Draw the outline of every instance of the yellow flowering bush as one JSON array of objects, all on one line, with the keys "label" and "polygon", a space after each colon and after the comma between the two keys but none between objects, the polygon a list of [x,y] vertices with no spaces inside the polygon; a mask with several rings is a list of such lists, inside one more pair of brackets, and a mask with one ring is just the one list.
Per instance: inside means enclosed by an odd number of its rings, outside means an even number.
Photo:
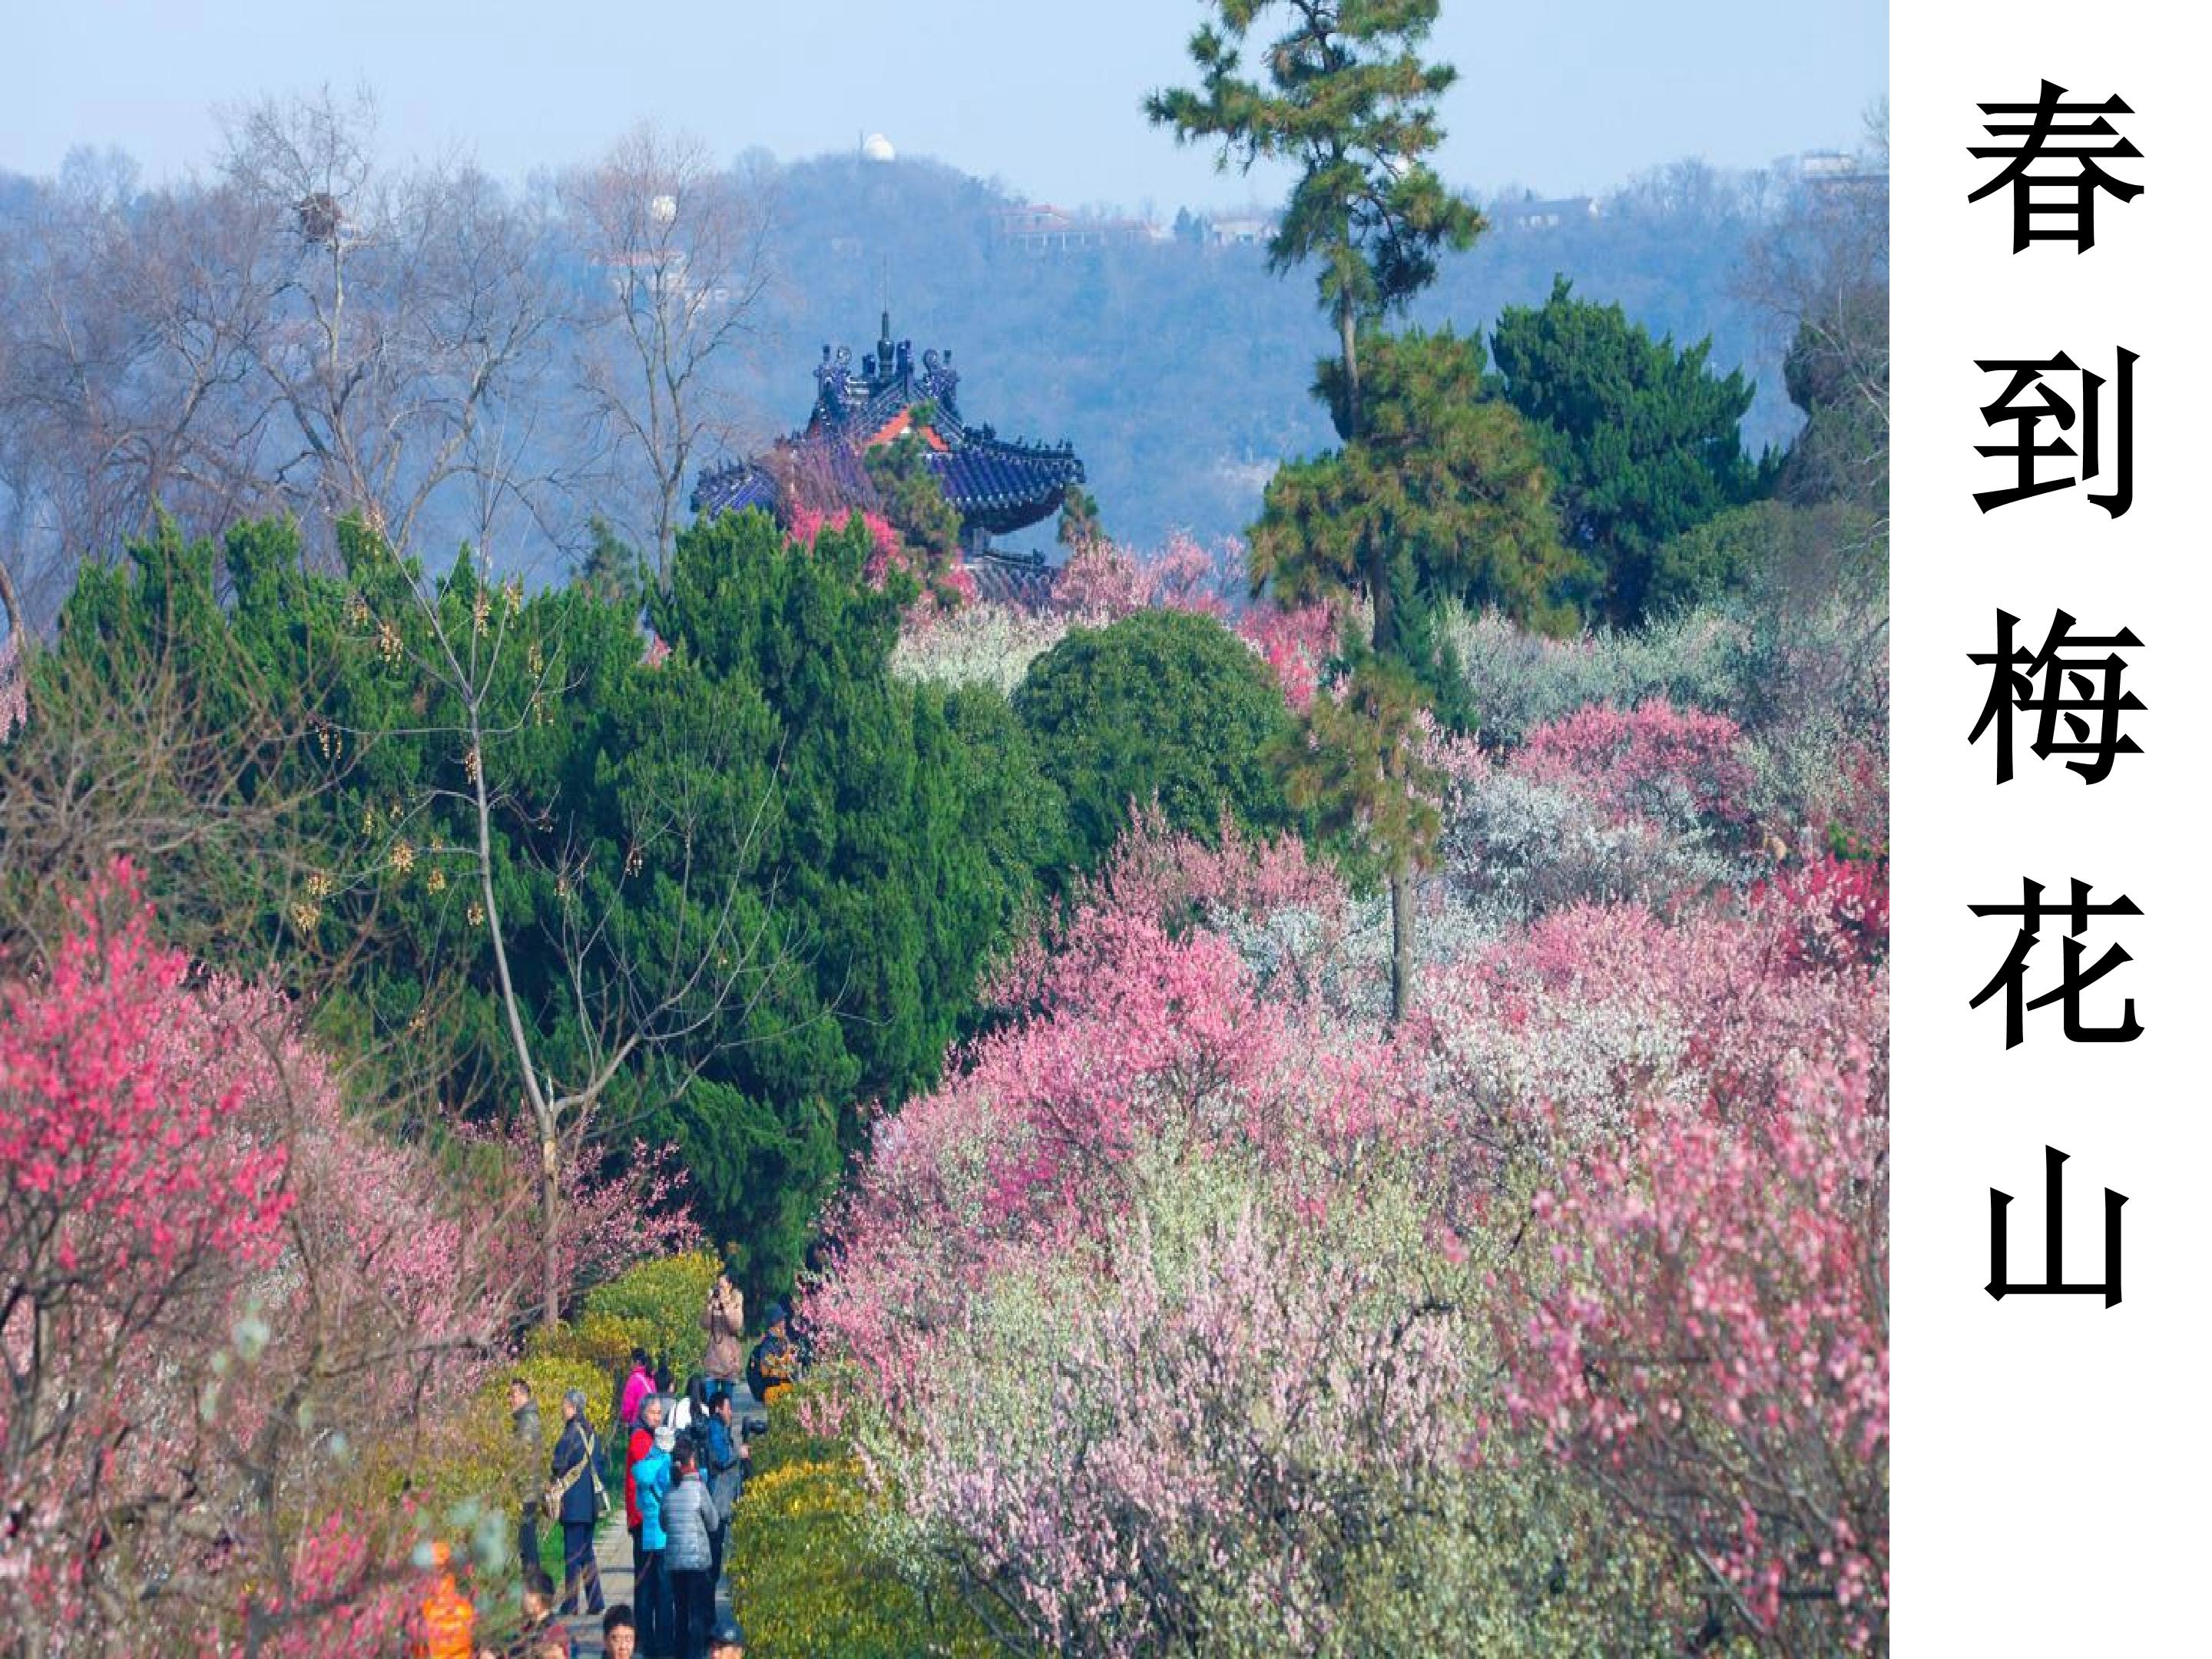
[{"label": "yellow flowering bush", "polygon": [[531,1356],[586,1367],[596,1380],[593,1410],[605,1412],[600,1401],[612,1397],[612,1389],[629,1373],[631,1352],[637,1346],[653,1350],[655,1331],[648,1321],[587,1313],[574,1322],[532,1332],[526,1349]]},{"label": "yellow flowering bush", "polygon": [[777,1412],[773,1431],[755,1443],[755,1472],[732,1515],[728,1546],[732,1598],[747,1629],[747,1654],[764,1659],[906,1659],[906,1656],[983,1656],[999,1652],[979,1622],[942,1582],[918,1584],[877,1542],[878,1500],[866,1487],[858,1461],[842,1442],[805,1437],[787,1412]]},{"label": "yellow flowering bush", "polygon": [[665,1356],[679,1383],[702,1364],[707,1340],[702,1321],[708,1294],[723,1267],[718,1255],[702,1249],[643,1263],[586,1293],[578,1333],[609,1331],[607,1322],[620,1322],[634,1335],[619,1348],[619,1362],[626,1371],[630,1346],[642,1346],[657,1356]]}]

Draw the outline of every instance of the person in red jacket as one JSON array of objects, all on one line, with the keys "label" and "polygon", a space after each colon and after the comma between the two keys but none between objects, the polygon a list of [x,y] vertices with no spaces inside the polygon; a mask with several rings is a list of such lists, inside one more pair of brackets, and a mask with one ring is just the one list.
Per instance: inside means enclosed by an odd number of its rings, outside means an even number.
[{"label": "person in red jacket", "polygon": [[625,1494],[627,1526],[633,1542],[633,1571],[641,1571],[643,1564],[642,1518],[639,1509],[635,1466],[655,1449],[655,1437],[660,1423],[662,1407],[658,1395],[647,1397],[639,1409],[637,1425],[629,1437],[625,1462]]}]

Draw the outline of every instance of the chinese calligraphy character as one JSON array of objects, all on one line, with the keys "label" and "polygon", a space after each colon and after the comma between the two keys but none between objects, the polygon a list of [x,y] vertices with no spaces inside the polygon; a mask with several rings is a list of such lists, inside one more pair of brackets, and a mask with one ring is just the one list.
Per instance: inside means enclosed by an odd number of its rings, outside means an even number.
[{"label": "chinese calligraphy character", "polygon": [[2012,950],[1997,974],[1970,1000],[1969,1008],[1978,1008],[2002,988],[2005,994],[2007,1050],[2023,1041],[2023,1013],[2057,1002],[2063,1005],[2064,1034],[2074,1042],[2126,1042],[2140,1036],[2144,1030],[2136,1021],[2133,998],[2126,999],[2119,1025],[2092,1028],[2082,1023],[2081,994],[2131,957],[2123,947],[2114,944],[2086,972],[2081,965],[2084,947],[2079,937],[2092,916],[2139,916],[2143,913],[2125,894],[2108,904],[2091,904],[2089,883],[2074,878],[2069,902],[2050,909],[2067,920],[2067,936],[2063,941],[2063,966],[2059,984],[2039,997],[2027,1000],[2024,988],[2027,959],[2039,939],[2045,909],[2041,883],[2023,879],[2023,902],[2018,905],[1970,905],[1975,916],[2014,915],[2022,919]]},{"label": "chinese calligraphy character", "polygon": [[[1966,198],[1972,204],[2008,184],[2012,186],[2014,254],[2036,240],[2073,241],[2081,253],[2094,244],[2094,197],[2100,190],[2125,203],[2142,193],[2143,186],[2117,179],[2097,164],[2099,159],[2138,158],[2142,154],[2131,142],[2119,136],[2106,116],[2134,113],[2116,94],[2100,104],[2062,102],[2065,89],[2045,79],[2034,104],[1983,103],[1978,107],[1993,118],[2027,116],[2026,124],[1994,120],[1984,124],[1991,137],[2016,143],[1970,148],[1970,154],[1978,159],[2007,158],[2005,168]],[[2035,168],[2038,161],[2077,162],[2076,168]],[[2091,116],[2087,123],[2063,123],[2063,116]],[[2036,228],[2038,218],[2051,222],[2051,228]]]},{"label": "chinese calligraphy character", "polygon": [[[1978,453],[1987,458],[2011,458],[2017,465],[2013,486],[1976,492],[1974,499],[1984,514],[1996,507],[2085,483],[2100,477],[2103,451],[2101,410],[2106,379],[2081,368],[2063,351],[2047,360],[1977,360],[1977,367],[1987,373],[2007,373],[2010,377],[2003,390],[1979,411],[1992,428],[2010,421],[2016,428],[2012,443],[1976,446]],[[2115,466],[2114,489],[2107,495],[2091,494],[2087,499],[2115,519],[2125,513],[2132,502],[2132,377],[2137,354],[2117,348],[2112,445]],[[2078,416],[2081,426],[2080,471],[2076,477],[2040,477],[2036,464],[2041,459],[2076,457],[2077,451],[2065,438],[2053,435],[2048,442],[2038,443],[2038,426],[2049,420],[2062,432],[2073,431]],[[2045,377],[2063,374],[2080,374],[2079,410]],[[2035,401],[2022,401],[2033,391]]]},{"label": "chinese calligraphy character", "polygon": [[[1996,782],[2002,786],[2014,776],[2012,712],[2034,712],[2039,716],[2031,750],[2040,759],[2058,753],[2088,757],[2065,763],[2092,786],[2108,775],[2117,756],[2142,752],[2135,740],[2119,731],[2120,715],[2146,707],[2132,691],[2122,691],[2119,683],[2126,665],[2118,650],[2142,645],[2130,629],[2111,636],[2073,636],[2074,617],[2058,610],[2039,650],[2032,653],[2013,641],[2018,617],[2001,610],[1996,612],[1997,643],[1994,653],[1970,653],[1970,661],[1993,669],[1990,695],[1967,740],[1972,745],[1995,726]],[[2102,657],[2064,654],[2069,648],[2112,647]],[[2059,741],[2057,724],[2063,715],[2072,740]],[[2091,714],[2098,716],[2092,737]]]},{"label": "chinese calligraphy character", "polygon": [[2103,1294],[2108,1309],[2122,1301],[2121,1208],[2128,1199],[2107,1188],[2104,1191],[2105,1281],[2094,1284],[2066,1284],[2062,1269],[2062,1236],[2063,1165],[2069,1155],[2045,1146],[2045,1283],[2017,1285],[2007,1278],[2007,1209],[2013,1197],[1994,1188],[1990,1189],[1990,1279],[1985,1288],[1993,1299],[2002,1300],[2006,1294]]}]

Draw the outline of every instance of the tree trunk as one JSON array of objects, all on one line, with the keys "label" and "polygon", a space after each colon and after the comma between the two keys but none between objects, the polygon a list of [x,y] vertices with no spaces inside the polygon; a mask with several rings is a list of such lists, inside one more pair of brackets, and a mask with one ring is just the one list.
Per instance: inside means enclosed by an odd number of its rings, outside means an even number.
[{"label": "tree trunk", "polygon": [[1362,434],[1364,425],[1356,339],[1357,316],[1349,293],[1340,296],[1337,318],[1342,367],[1346,379],[1346,428],[1343,435],[1346,443],[1357,441]]},{"label": "tree trunk", "polygon": [[[1363,537],[1360,562],[1362,579],[1373,605],[1372,647],[1378,654],[1391,655],[1398,641],[1394,599],[1390,591],[1388,550],[1370,532]],[[1364,432],[1364,407],[1357,343],[1357,313],[1348,294],[1338,299],[1337,319],[1346,398],[1345,442],[1348,445],[1357,441]]]},{"label": "tree trunk", "polygon": [[3,613],[9,635],[15,639],[19,657],[27,649],[25,635],[25,621],[17,592],[4,556],[0,555],[0,613]]},{"label": "tree trunk", "polygon": [[542,1323],[549,1331],[558,1323],[560,1307],[561,1276],[559,1271],[559,1150],[557,1139],[549,1135],[541,1142],[541,1237],[543,1284]]},{"label": "tree trunk", "polygon": [[1362,563],[1364,583],[1373,600],[1372,648],[1380,656],[1395,659],[1399,641],[1399,630],[1386,544],[1371,529],[1363,533]]},{"label": "tree trunk", "polygon": [[1391,1021],[1395,1024],[1403,1018],[1410,1005],[1414,967],[1414,944],[1413,884],[1411,869],[1401,865],[1393,870],[1390,879],[1392,922],[1391,994]]}]

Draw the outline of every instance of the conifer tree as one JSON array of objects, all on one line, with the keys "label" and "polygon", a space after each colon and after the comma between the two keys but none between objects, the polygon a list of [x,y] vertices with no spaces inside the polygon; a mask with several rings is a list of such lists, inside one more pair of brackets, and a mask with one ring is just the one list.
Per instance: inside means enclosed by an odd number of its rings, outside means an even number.
[{"label": "conifer tree", "polygon": [[[1436,21],[1439,0],[1214,0],[1218,19],[1202,25],[1189,42],[1200,86],[1153,93],[1145,105],[1152,123],[1172,127],[1179,143],[1219,141],[1218,166],[1247,171],[1260,161],[1286,162],[1298,170],[1285,212],[1268,245],[1269,267],[1279,273],[1315,263],[1319,300],[1338,334],[1339,428],[1350,444],[1364,428],[1360,328],[1405,303],[1433,281],[1440,251],[1468,247],[1485,224],[1478,210],[1448,191],[1426,160],[1443,139],[1434,106],[1457,77],[1452,66],[1422,63],[1419,52]],[[1395,644],[1386,546],[1370,536],[1358,549],[1365,588],[1375,602],[1374,646],[1384,652]],[[1288,27],[1259,52],[1265,80],[1245,73],[1241,52],[1265,15],[1283,14]]]},{"label": "conifer tree", "polygon": [[1629,323],[1621,307],[1577,300],[1562,276],[1542,307],[1510,307],[1502,312],[1492,341],[1507,399],[1538,428],[1556,487],[1568,544],[1597,567],[1596,606],[1616,623],[1632,624],[1644,615],[1656,550],[1668,540],[1768,492],[1777,464],[1747,459],[1741,449],[1738,426],[1755,392],[1739,371],[1718,379],[1709,370],[1710,338],[1683,349]]},{"label": "conifer tree", "polygon": [[[1480,342],[1443,330],[1431,336],[1417,330],[1370,339],[1365,367],[1364,431],[1350,436],[1349,388],[1340,363],[1323,362],[1315,390],[1331,406],[1347,440],[1340,451],[1283,466],[1270,483],[1249,542],[1255,583],[1270,582],[1286,603],[1344,599],[1368,589],[1379,568],[1400,654],[1408,654],[1404,602],[1447,595],[1499,608],[1524,626],[1548,634],[1567,631],[1577,619],[1563,592],[1581,568],[1559,538],[1550,484],[1534,433],[1509,404],[1484,397],[1485,356]],[[1407,561],[1414,592],[1401,595],[1388,574],[1393,559]]]},{"label": "conifer tree", "polygon": [[[1388,475],[1393,462],[1360,448],[1369,436],[1369,404],[1361,357],[1362,329],[1407,302],[1434,280],[1439,252],[1468,247],[1485,226],[1479,210],[1446,189],[1427,160],[1443,140],[1435,105],[1457,78],[1455,69],[1419,57],[1440,9],[1436,0],[1213,0],[1214,15],[1189,41],[1200,86],[1153,93],[1145,106],[1152,122],[1172,127],[1179,143],[1219,141],[1218,166],[1248,171],[1260,161],[1287,163],[1297,171],[1281,221],[1268,244],[1269,267],[1279,274],[1313,262],[1320,304],[1335,325],[1339,356],[1316,390],[1330,403],[1346,449],[1336,460],[1346,493],[1356,486],[1370,503],[1405,502],[1403,480]],[[1367,665],[1343,707],[1318,699],[1309,726],[1310,749],[1340,738],[1355,747],[1334,761],[1334,787],[1403,783],[1365,767],[1366,750],[1395,743],[1391,721],[1419,707],[1418,682],[1378,664]],[[1372,650],[1383,659],[1400,653],[1399,584],[1393,577],[1400,515],[1386,506],[1352,515],[1348,538],[1310,536],[1300,552],[1367,596],[1373,606]],[[1407,1006],[1412,966],[1411,853],[1389,852],[1393,915],[1393,1018]],[[1320,478],[1287,480],[1285,511],[1314,521],[1329,512]],[[1280,17],[1286,28],[1258,52],[1264,78],[1245,73],[1241,53],[1264,15]],[[1287,542],[1264,556],[1255,534],[1255,576],[1288,569]],[[1380,836],[1388,815],[1372,798],[1343,803]],[[1367,726],[1331,721],[1356,705],[1367,709]],[[1396,811],[1416,810],[1409,795]]]},{"label": "conifer tree", "polygon": [[1432,864],[1441,836],[1441,777],[1422,759],[1422,687],[1403,662],[1362,651],[1345,683],[1315,699],[1305,729],[1283,747],[1285,796],[1295,809],[1311,813],[1316,829],[1322,836],[1358,833],[1381,859],[1392,900],[1391,1016],[1394,1022],[1404,1016],[1410,1001],[1414,948],[1413,878]]}]

